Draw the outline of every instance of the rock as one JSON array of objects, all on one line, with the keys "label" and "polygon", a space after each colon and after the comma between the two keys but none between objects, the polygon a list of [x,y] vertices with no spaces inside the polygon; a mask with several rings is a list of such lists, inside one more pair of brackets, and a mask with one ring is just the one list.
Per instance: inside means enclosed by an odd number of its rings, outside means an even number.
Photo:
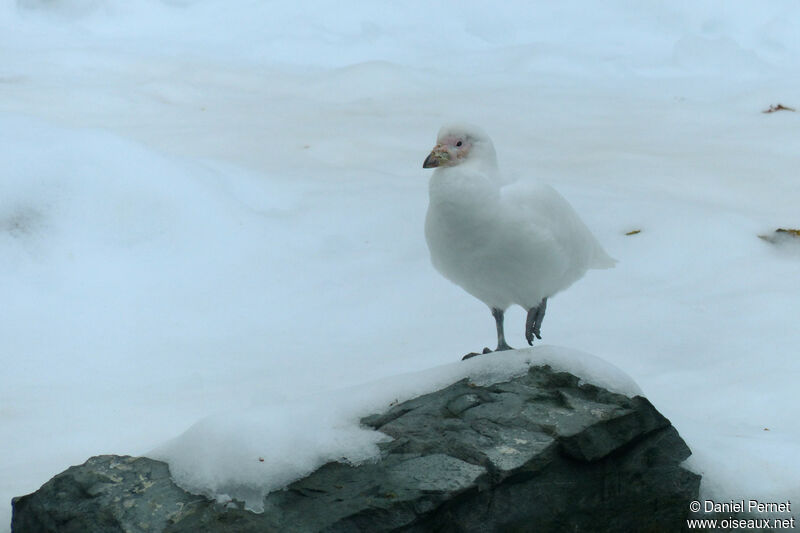
[{"label": "rock", "polygon": [[91,458],[81,466],[71,468],[53,478],[34,494],[13,500],[14,514],[12,520],[12,531],[31,532],[37,531],[80,532],[103,531],[139,531],[147,529],[138,524],[148,524],[149,530],[162,531],[170,519],[179,514],[181,507],[199,498],[180,489],[171,480],[168,467],[165,463],[143,458],[106,455]]},{"label": "rock", "polygon": [[362,423],[394,438],[383,444],[380,460],[359,465],[329,463],[281,491],[270,493],[265,499],[265,511],[259,515],[243,509],[239,502],[220,502],[187,493],[172,483],[166,464],[146,458],[99,456],[54,477],[35,493],[13,500],[12,531],[21,533],[198,532],[331,532],[434,531],[475,532],[502,531],[679,531],[685,523],[689,502],[698,497],[700,477],[680,465],[691,453],[674,428],[644,397],[629,398],[579,381],[577,377],[544,366],[506,383],[478,387],[465,379],[439,391],[396,405],[386,412],[363,418]]}]

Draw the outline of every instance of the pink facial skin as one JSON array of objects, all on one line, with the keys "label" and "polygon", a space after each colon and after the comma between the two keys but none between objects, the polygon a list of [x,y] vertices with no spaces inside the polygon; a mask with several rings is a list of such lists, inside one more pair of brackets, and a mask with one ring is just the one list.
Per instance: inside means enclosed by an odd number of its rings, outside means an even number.
[{"label": "pink facial skin", "polygon": [[468,155],[473,143],[462,137],[448,136],[443,138],[438,139],[438,143],[433,149],[423,164],[423,168],[444,167],[451,167],[460,164],[464,158]]}]

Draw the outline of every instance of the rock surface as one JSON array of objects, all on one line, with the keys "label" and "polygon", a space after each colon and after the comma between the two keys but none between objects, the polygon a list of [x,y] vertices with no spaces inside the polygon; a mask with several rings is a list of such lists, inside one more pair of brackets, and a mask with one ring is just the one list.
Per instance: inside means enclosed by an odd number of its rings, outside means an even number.
[{"label": "rock surface", "polygon": [[171,482],[167,464],[142,457],[97,456],[54,477],[34,494],[14,499],[12,529],[16,533],[55,532],[317,532],[446,531],[469,532],[510,531],[681,531],[691,500],[697,499],[700,477],[680,467],[690,451],[671,424],[643,397],[630,398],[582,383],[572,374],[555,372],[546,367],[532,367],[528,373],[508,382],[482,387],[463,380],[439,391],[396,405],[385,413],[364,418],[361,422],[394,438],[383,444],[381,459],[357,466],[330,462],[309,476],[265,497],[265,512],[258,514],[244,510],[238,502],[223,503],[187,493]]}]

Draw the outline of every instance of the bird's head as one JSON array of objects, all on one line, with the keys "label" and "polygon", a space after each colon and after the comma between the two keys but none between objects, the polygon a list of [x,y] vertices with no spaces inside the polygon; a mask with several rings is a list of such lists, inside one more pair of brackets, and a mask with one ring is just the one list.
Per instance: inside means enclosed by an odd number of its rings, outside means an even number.
[{"label": "bird's head", "polygon": [[469,161],[479,162],[495,166],[496,162],[495,151],[491,139],[478,126],[459,124],[445,126],[441,128],[437,137],[437,143],[423,163],[423,168],[446,167],[453,167]]}]

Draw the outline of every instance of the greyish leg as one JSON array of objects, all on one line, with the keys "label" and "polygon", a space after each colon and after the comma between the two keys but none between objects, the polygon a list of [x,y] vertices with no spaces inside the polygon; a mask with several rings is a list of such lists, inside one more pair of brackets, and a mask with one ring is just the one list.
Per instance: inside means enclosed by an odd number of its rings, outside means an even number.
[{"label": "greyish leg", "polygon": [[541,339],[541,327],[546,310],[547,298],[543,298],[539,305],[537,307],[533,307],[528,310],[525,335],[529,345],[533,345],[534,335],[537,339]]},{"label": "greyish leg", "polygon": [[[504,310],[496,308],[491,309],[492,314],[495,319],[498,339],[498,344],[495,351],[500,351],[511,350],[513,349],[506,343],[504,335]],[[472,352],[463,356],[462,360],[465,360],[482,354],[477,352]],[[493,352],[488,348],[484,348],[482,355]]]},{"label": "greyish leg", "polygon": [[497,335],[498,339],[498,343],[497,347],[495,351],[499,351],[510,350],[512,349],[506,342],[504,335],[504,310],[492,308],[492,314],[495,319],[496,323]]}]

